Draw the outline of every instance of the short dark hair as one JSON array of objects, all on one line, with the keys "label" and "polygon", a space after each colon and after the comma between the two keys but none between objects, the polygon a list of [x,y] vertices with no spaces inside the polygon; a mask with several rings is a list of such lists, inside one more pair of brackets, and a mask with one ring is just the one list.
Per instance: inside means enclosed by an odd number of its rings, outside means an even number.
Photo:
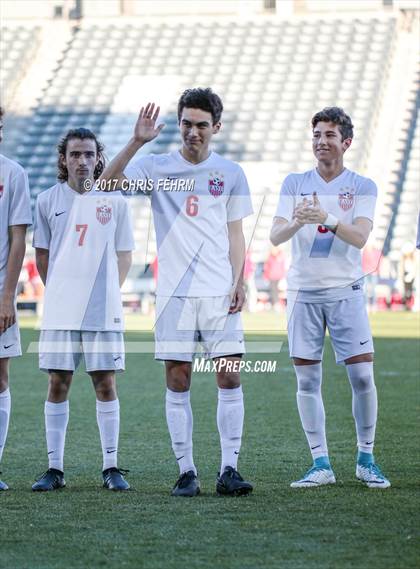
[{"label": "short dark hair", "polygon": [[214,125],[220,121],[223,110],[223,105],[220,97],[209,88],[192,88],[184,91],[179,100],[178,105],[178,122],[180,122],[182,112],[184,108],[196,108],[211,113],[213,122]]},{"label": "short dark hair", "polygon": [[63,155],[65,158],[68,142],[73,139],[81,139],[79,140],[89,139],[95,141],[97,154],[99,159],[94,171],[94,180],[98,179],[105,167],[105,158],[103,154],[104,146],[97,138],[93,132],[88,129],[81,127],[69,130],[65,136],[60,141],[57,146],[58,154],[59,154],[57,163],[58,173],[57,177],[60,182],[68,181],[68,171],[66,166],[62,162],[62,157]]},{"label": "short dark hair", "polygon": [[346,114],[342,108],[338,107],[325,107],[323,110],[315,114],[312,119],[312,129],[314,129],[318,122],[331,122],[336,125],[338,125],[343,140],[349,138],[353,139],[353,125],[350,117]]}]

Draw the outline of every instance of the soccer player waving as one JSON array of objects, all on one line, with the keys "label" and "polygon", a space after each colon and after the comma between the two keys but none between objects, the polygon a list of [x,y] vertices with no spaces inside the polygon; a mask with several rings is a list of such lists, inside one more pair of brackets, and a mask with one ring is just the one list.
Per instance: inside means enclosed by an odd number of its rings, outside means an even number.
[{"label": "soccer player waving", "polygon": [[[27,226],[32,223],[32,219],[28,181],[27,175],[21,166],[15,162],[0,154],[0,461],[1,461],[7,437],[11,407],[11,397],[9,387],[9,359],[21,355],[21,348],[19,330],[16,318],[16,311],[15,300],[17,284],[25,253],[25,238]],[[3,111],[0,106],[0,142],[2,139],[3,122],[2,124]],[[0,479],[0,491],[8,489],[8,485]]]},{"label": "soccer player waving", "polygon": [[240,451],[244,416],[243,396],[238,367],[244,348],[240,311],[244,303],[243,267],[245,256],[245,245],[241,220],[252,213],[248,184],[240,166],[209,150],[210,139],[220,130],[223,106],[219,97],[209,89],[189,89],[184,92],[178,103],[178,118],[182,144],[181,149],[167,154],[143,156],[128,164],[141,146],[158,135],[163,126],[155,126],[159,111],[149,104],[141,111],[131,140],[107,167],[101,178],[108,181],[118,180],[118,187],[148,179],[158,248],[158,277],[156,311],[156,359],[165,361],[167,389],[166,394],[166,416],[173,449],[180,471],[180,476],[172,491],[173,496],[194,496],[201,492],[192,450],[193,417],[190,402],[191,364],[199,341],[215,363],[218,388],[217,420],[222,450],[222,464],[216,487],[218,494],[241,495],[252,491],[251,484],[243,480],[236,468]]},{"label": "soccer player waving", "polygon": [[297,406],[313,459],[313,465],[301,479],[290,485],[295,488],[312,487],[335,483],[335,477],[329,460],[325,430],[325,415],[321,391],[323,349],[326,327],[329,331],[338,364],[345,364],[353,395],[353,414],[356,428],[358,449],[356,476],[370,488],[387,488],[391,484],[374,461],[373,450],[377,417],[377,395],[373,372],[373,343],[365,305],[360,249],[365,245],[372,227],[377,191],[373,181],[345,168],[342,157],[353,141],[353,126],[350,118],[341,108],[331,107],[318,112],[312,119],[313,137],[313,150],[318,167],[305,173],[288,175],[283,183],[278,206],[271,233],[271,240],[274,246],[292,239],[292,261],[288,275],[288,330],[289,346],[297,378]]},{"label": "soccer player waving", "polygon": [[41,278],[46,285],[39,355],[40,368],[49,374],[48,396],[45,405],[45,421],[49,468],[31,488],[35,491],[53,490],[64,486],[63,465],[65,438],[69,415],[68,397],[73,375],[78,366],[83,351],[87,373],[91,376],[96,393],[96,407],[103,457],[103,486],[112,490],[128,490],[129,486],[117,466],[117,459],[120,416],[119,401],[117,397],[115,372],[124,370],[123,318],[120,288],[129,270],[134,243],[127,200],[119,194],[112,195],[90,190],[104,168],[103,147],[92,132],[83,127],[68,132],[58,146],[58,183],[38,196],[34,237],[37,265]]}]

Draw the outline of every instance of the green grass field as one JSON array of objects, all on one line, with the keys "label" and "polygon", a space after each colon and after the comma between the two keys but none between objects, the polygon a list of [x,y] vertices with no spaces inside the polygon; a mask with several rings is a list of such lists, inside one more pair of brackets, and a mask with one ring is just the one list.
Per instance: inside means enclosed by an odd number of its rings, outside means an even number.
[{"label": "green grass field", "polygon": [[[239,470],[256,485],[254,494],[246,498],[223,498],[215,496],[215,478],[219,465],[219,448],[216,421],[216,388],[212,374],[196,374],[192,391],[195,455],[202,485],[202,494],[194,499],[174,499],[168,495],[178,473],[171,449],[164,414],[164,382],[162,365],[154,362],[152,354],[129,354],[126,373],[118,379],[122,414],[119,466],[131,469],[128,478],[135,490],[129,493],[111,493],[101,488],[101,453],[95,415],[95,396],[88,377],[80,371],[75,377],[70,400],[70,417],[65,458],[67,489],[47,494],[32,494],[30,484],[46,467],[43,408],[47,385],[46,376],[37,371],[37,354],[27,354],[13,362],[11,384],[13,407],[8,441],[2,462],[3,477],[12,490],[0,494],[0,568],[5,569],[187,568],[230,569],[408,568],[420,566],[419,466],[419,315],[391,312],[372,317],[376,351],[376,379],[379,396],[379,419],[377,431],[376,458],[393,483],[389,491],[369,490],[355,480],[355,436],[351,408],[351,391],[343,368],[334,365],[328,341],[324,369],[324,393],[330,454],[337,478],[337,486],[303,491],[289,489],[289,483],[310,466],[310,457],[295,405],[295,379],[285,343],[280,354],[250,354],[249,359],[274,358],[278,361],[276,374],[243,374],[246,408],[245,429]],[[286,339],[281,333],[284,328],[277,315],[246,316],[247,337],[251,340]],[[129,317],[127,341],[151,339],[149,318]],[[22,321],[23,348],[39,337],[31,320]]]}]

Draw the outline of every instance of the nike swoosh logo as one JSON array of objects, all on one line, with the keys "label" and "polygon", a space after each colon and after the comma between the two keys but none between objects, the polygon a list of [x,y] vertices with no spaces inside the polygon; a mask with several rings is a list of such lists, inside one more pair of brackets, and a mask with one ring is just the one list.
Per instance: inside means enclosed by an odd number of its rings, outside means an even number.
[{"label": "nike swoosh logo", "polygon": [[301,196],[311,195],[310,191],[309,193],[301,193]]},{"label": "nike swoosh logo", "polygon": [[8,349],[14,345],[15,344],[11,344],[6,346],[5,344],[3,347],[4,349]]},{"label": "nike swoosh logo", "polygon": [[65,213],[65,211],[61,211],[63,212],[59,212],[57,213],[56,211],[55,216],[59,216]]},{"label": "nike swoosh logo", "polygon": [[110,454],[116,452],[116,449],[112,450],[107,450],[107,454]]},{"label": "nike swoosh logo", "polygon": [[118,361],[116,360],[121,359],[121,356],[117,356],[119,357],[114,358],[114,361]]},{"label": "nike swoosh logo", "polygon": [[49,455],[55,452],[54,449],[53,451],[49,451],[48,454]]},{"label": "nike swoosh logo", "polygon": [[367,340],[363,342],[360,341],[360,345],[362,345],[366,344],[369,340]]},{"label": "nike swoosh logo", "polygon": [[369,445],[373,444],[374,441],[370,441],[372,442],[366,442],[365,444]]},{"label": "nike swoosh logo", "polygon": [[184,458],[185,455],[182,456],[178,458],[176,458],[177,461],[182,460],[180,459]]},{"label": "nike swoosh logo", "polygon": [[321,445],[320,443],[319,445],[312,447],[311,446],[311,450],[313,450],[320,447]]},{"label": "nike swoosh logo", "polygon": [[238,451],[234,451],[234,452],[235,455],[239,455],[239,452]]}]

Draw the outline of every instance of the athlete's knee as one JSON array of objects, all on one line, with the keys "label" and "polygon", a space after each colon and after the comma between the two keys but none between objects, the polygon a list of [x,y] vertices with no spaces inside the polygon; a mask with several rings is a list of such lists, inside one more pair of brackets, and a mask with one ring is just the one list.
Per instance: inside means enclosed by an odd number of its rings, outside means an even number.
[{"label": "athlete's knee", "polygon": [[117,395],[116,390],[115,373],[106,371],[107,372],[94,372],[90,374],[92,379],[97,398],[98,400],[103,401],[111,401],[115,399]]},{"label": "athlete's knee", "polygon": [[190,390],[191,378],[191,362],[167,361],[165,362],[166,368],[166,376],[167,386],[171,391],[178,392],[184,392]]},{"label": "athlete's knee", "polygon": [[54,402],[62,402],[67,399],[72,379],[72,372],[57,370],[50,370],[48,389],[48,400]]},{"label": "athlete's knee", "polygon": [[371,362],[362,362],[355,364],[350,364],[346,366],[348,377],[352,388],[354,392],[361,393],[369,392],[375,387],[373,371],[373,366]]},{"label": "athlete's knee", "polygon": [[322,381],[322,364],[319,362],[309,365],[296,365],[294,366],[297,379],[298,393],[305,394],[312,394],[317,392],[320,390]]},{"label": "athlete's knee", "polygon": [[9,382],[9,373],[8,358],[6,359],[0,359],[0,393],[4,391],[8,388]]},{"label": "athlete's knee", "polygon": [[350,380],[353,390],[359,393],[362,393],[367,392],[374,388],[374,382],[372,377],[368,376],[361,376],[359,377],[354,377]]},{"label": "athlete's knee", "polygon": [[238,387],[241,385],[239,372],[233,372],[221,371],[217,373],[217,384],[220,389],[233,389]]},{"label": "athlete's knee", "polygon": [[233,389],[238,387],[241,385],[240,378],[240,373],[241,357],[239,354],[238,356],[234,356],[215,358],[217,384],[220,389]]}]

